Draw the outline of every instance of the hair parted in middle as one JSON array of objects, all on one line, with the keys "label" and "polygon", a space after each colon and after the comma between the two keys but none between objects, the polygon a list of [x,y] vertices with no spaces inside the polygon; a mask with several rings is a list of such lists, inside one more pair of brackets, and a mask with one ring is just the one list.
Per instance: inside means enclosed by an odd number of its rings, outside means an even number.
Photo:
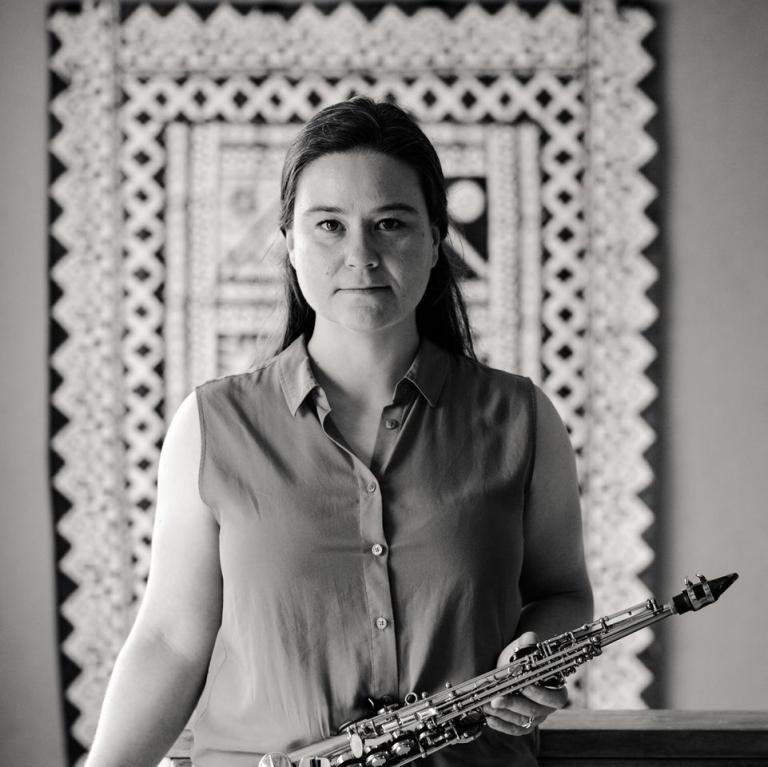
[{"label": "hair parted in middle", "polygon": [[[460,265],[452,263],[444,245],[449,223],[444,175],[436,150],[413,118],[396,104],[374,101],[368,97],[358,96],[325,108],[312,117],[302,128],[288,149],[282,171],[280,203],[280,228],[283,233],[292,228],[297,188],[302,171],[310,163],[324,155],[359,150],[377,151],[403,162],[415,171],[419,179],[430,222],[439,232],[438,260],[431,271],[426,290],[416,310],[417,331],[449,352],[476,359],[467,313],[456,275]],[[314,327],[315,313],[302,294],[295,271],[286,253],[283,264],[286,310],[285,325],[278,351],[285,349],[300,335],[310,336]]]}]

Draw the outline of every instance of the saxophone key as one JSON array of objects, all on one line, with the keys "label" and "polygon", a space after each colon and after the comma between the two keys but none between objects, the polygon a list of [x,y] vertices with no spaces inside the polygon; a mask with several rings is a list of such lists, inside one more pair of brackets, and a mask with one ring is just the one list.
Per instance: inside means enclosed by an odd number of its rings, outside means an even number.
[{"label": "saxophone key", "polygon": [[382,748],[369,752],[365,757],[364,763],[366,767],[385,767],[390,758],[389,750],[385,748]]},{"label": "saxophone key", "polygon": [[401,758],[417,753],[419,749],[417,740],[412,735],[404,735],[395,739],[391,746],[391,751],[396,757]]},{"label": "saxophone key", "polygon": [[539,682],[541,686],[548,689],[555,690],[561,689],[566,686],[566,678],[561,672]]}]

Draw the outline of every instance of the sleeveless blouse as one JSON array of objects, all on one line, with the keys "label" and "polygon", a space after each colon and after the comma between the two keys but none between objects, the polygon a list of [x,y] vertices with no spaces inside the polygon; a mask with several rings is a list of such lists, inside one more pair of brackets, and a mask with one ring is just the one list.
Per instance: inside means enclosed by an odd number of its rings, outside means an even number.
[{"label": "sleeveless blouse", "polygon": [[[382,413],[370,467],[354,456],[335,427],[328,402],[313,374],[303,337],[258,370],[211,381],[196,389],[202,436],[199,491],[219,524],[224,607],[204,689],[192,720],[195,767],[255,767],[264,751],[288,751],[335,735],[340,724],[373,713],[367,698],[402,700],[409,691],[432,693],[494,668],[500,650],[515,637],[522,604],[520,581],[524,552],[526,493],[532,470],[535,432],[535,390],[530,380],[449,354],[423,338],[415,360]],[[445,749],[417,764],[428,766],[531,767],[535,736],[512,737],[487,729],[478,741]]]}]

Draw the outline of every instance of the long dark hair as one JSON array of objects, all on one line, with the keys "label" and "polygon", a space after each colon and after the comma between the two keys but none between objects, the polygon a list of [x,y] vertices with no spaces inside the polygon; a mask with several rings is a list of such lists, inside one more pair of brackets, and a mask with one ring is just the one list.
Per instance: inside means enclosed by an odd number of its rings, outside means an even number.
[{"label": "long dark hair", "polygon": [[[300,175],[308,164],[326,154],[362,149],[371,149],[393,157],[407,164],[417,173],[431,223],[438,228],[440,240],[436,265],[432,268],[425,292],[415,312],[418,333],[450,352],[476,359],[467,313],[457,280],[458,265],[450,259],[443,242],[448,233],[448,217],[444,174],[434,147],[413,119],[400,107],[388,102],[376,102],[367,97],[359,96],[323,109],[307,122],[289,147],[283,167],[281,182],[280,228],[283,234],[293,225],[295,199]],[[283,264],[286,305],[287,310],[283,335],[279,350],[285,349],[301,334],[311,335],[316,315],[302,294],[295,271],[286,254]]]}]

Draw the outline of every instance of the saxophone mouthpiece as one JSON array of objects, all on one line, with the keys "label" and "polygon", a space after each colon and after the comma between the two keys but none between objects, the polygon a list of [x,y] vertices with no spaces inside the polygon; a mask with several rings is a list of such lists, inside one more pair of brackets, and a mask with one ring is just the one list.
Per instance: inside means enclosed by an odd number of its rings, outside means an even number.
[{"label": "saxophone mouthpiece", "polygon": [[739,578],[738,573],[734,572],[720,577],[710,582],[710,588],[713,594],[715,601]]},{"label": "saxophone mouthpiece", "polygon": [[738,579],[738,573],[731,573],[709,581],[702,575],[697,573],[698,583],[692,583],[688,578],[684,579],[685,590],[672,598],[673,607],[674,611],[680,614],[693,610],[697,610],[718,600],[721,595]]}]

